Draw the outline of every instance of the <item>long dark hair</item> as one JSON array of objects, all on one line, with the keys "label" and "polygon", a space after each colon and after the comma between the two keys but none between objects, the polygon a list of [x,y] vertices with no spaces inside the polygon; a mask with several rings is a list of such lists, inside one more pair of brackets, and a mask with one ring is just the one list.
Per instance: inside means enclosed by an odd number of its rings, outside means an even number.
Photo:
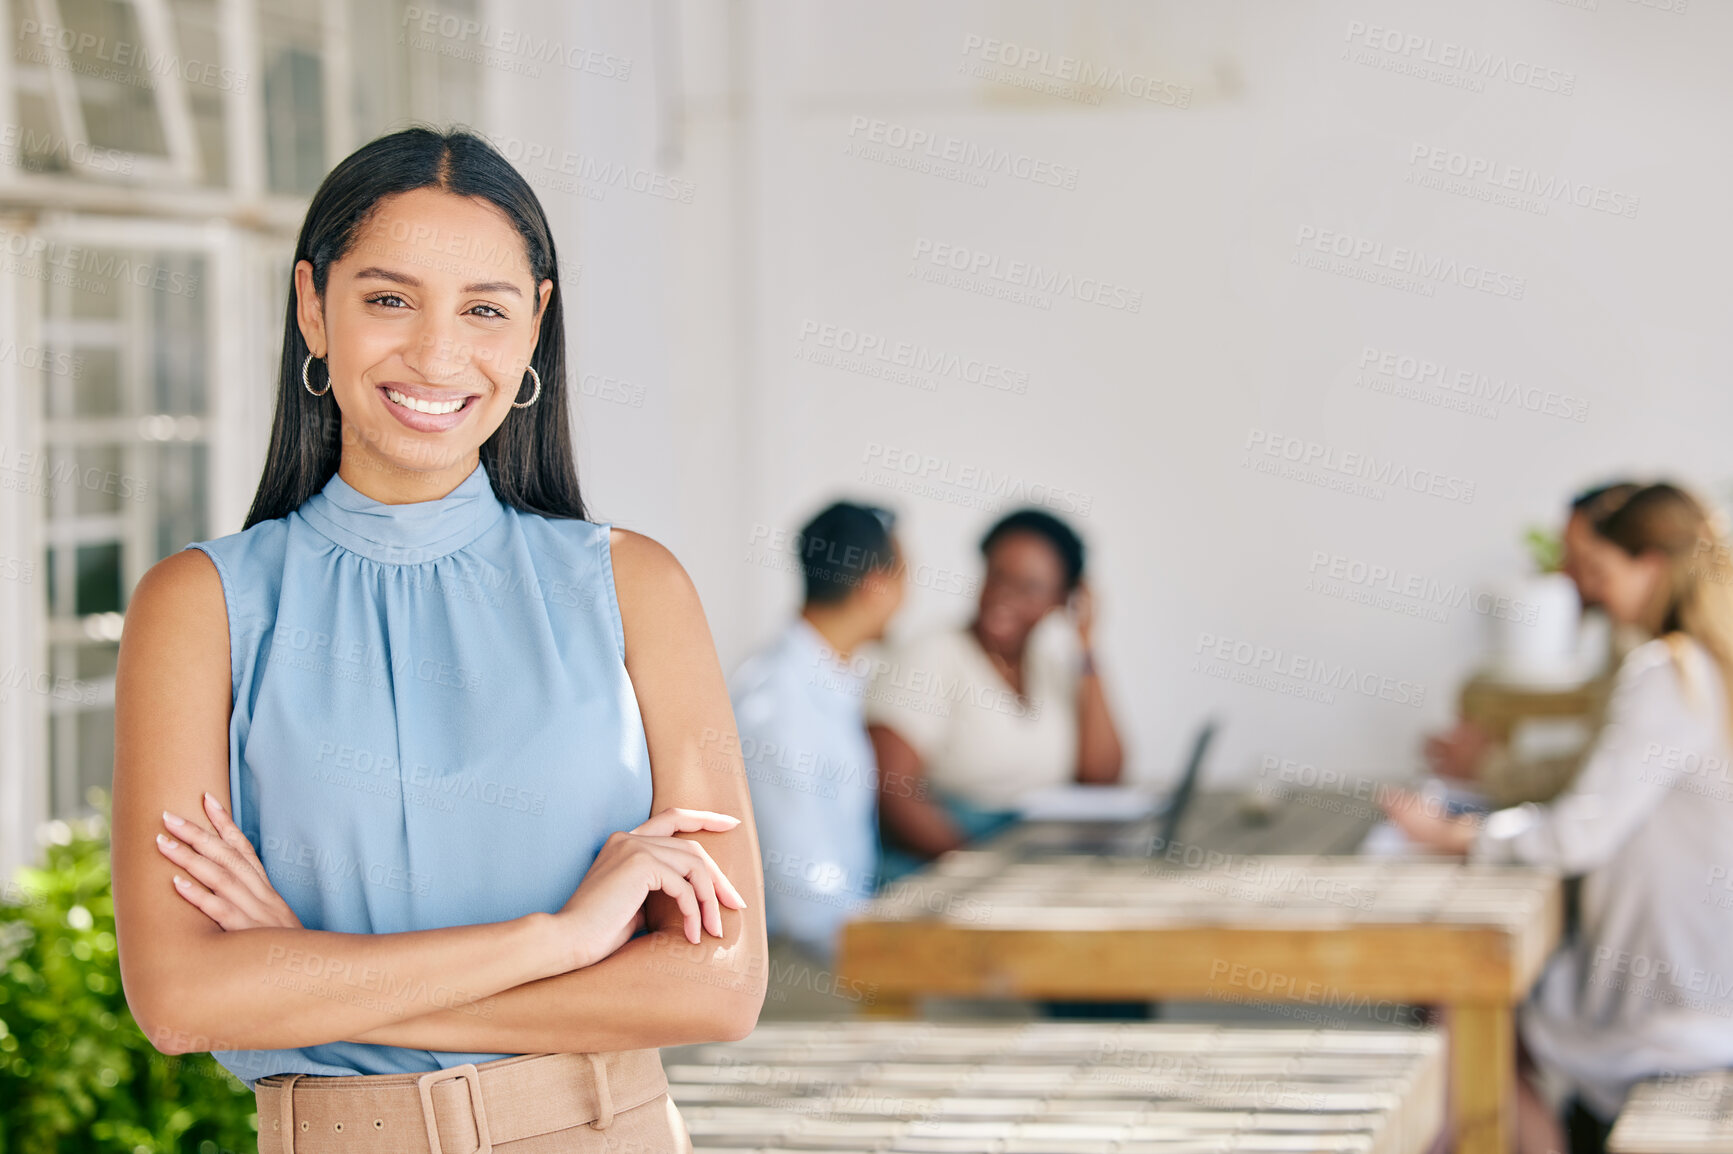
[{"label": "long dark hair", "polygon": [[[348,156],[329,173],[313,197],[297,242],[294,261],[310,261],[315,291],[323,298],[331,264],[350,252],[382,198],[426,187],[486,200],[506,214],[523,238],[534,287],[546,278],[554,281],[531,362],[543,383],[535,405],[513,412],[478,450],[496,497],[517,509],[553,517],[587,519],[578,483],[570,432],[560,277],[551,230],[538,198],[519,172],[485,139],[466,130],[413,127],[375,139]],[[296,292],[290,280],[276,404],[265,469],[243,528],[288,514],[325,486],[338,469],[341,453],[341,417],[331,396],[315,397],[302,386],[301,368],[310,351],[297,323]]]}]

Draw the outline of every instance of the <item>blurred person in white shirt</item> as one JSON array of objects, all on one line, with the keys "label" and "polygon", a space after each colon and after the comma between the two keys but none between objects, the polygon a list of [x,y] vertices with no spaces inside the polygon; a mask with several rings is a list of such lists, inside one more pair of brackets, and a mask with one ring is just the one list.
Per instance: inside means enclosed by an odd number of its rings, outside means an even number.
[{"label": "blurred person in white shirt", "polygon": [[1026,509],[1009,514],[990,528],[979,545],[987,567],[975,616],[968,624],[936,631],[892,648],[876,667],[865,710],[880,770],[880,813],[884,848],[883,877],[893,878],[937,855],[992,833],[1014,821],[1018,801],[1029,792],[1065,783],[1115,783],[1121,776],[1124,755],[1092,651],[1093,600],[1084,578],[1084,544],[1068,524],[1042,510]]},{"label": "blurred person in white shirt", "polygon": [[1478,818],[1442,817],[1405,795],[1386,805],[1392,819],[1412,840],[1433,848],[1468,854],[1470,861],[1538,864],[1581,878],[1580,923],[1552,959],[1518,1015],[1520,1085],[1519,1148],[1528,1154],[1565,1148],[1561,1120],[1569,1120],[1574,1149],[1601,1141],[1636,1081],[1661,1074],[1686,1074],[1733,1065],[1733,911],[1719,901],[1714,882],[1733,866],[1733,702],[1733,571],[1726,538],[1705,505],[1672,484],[1646,485],[1595,524],[1595,539],[1586,543],[1578,578],[1616,623],[1640,627],[1648,639],[1628,653],[1617,672],[1604,726],[1571,785],[1547,805],[1527,802]]}]

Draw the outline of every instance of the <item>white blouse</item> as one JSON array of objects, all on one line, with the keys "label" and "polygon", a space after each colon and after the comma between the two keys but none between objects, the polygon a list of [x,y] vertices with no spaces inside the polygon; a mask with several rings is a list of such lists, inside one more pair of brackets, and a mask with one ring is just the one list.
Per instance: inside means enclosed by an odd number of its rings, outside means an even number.
[{"label": "white blouse", "polygon": [[1733,1065],[1733,900],[1725,882],[1733,865],[1733,765],[1720,672],[1701,645],[1679,635],[1675,651],[1661,638],[1632,649],[1619,668],[1604,727],[1572,786],[1547,805],[1527,803],[1489,815],[1471,851],[1471,860],[1548,865],[1583,878],[1578,933],[1554,956],[1518,1018],[1524,1040],[1542,1069],[1561,1076],[1604,1118],[1615,1117],[1634,1082],[1664,1072],[1688,1072]]},{"label": "white blouse", "polygon": [[866,720],[896,731],[919,755],[932,789],[983,809],[1009,810],[1028,792],[1075,780],[1078,751],[1077,708],[1081,655],[1077,634],[1061,610],[1053,612],[1036,625],[1026,645],[1022,670],[1025,693],[1021,698],[1011,689],[966,627],[941,630],[886,649],[876,664],[865,702]]}]

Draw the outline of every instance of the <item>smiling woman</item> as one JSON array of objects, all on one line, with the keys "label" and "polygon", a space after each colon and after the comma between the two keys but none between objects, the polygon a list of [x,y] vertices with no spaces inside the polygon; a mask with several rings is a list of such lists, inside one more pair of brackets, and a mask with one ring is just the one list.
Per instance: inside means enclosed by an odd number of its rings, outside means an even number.
[{"label": "smiling woman", "polygon": [[377,1152],[484,1144],[501,1150],[690,1149],[653,1048],[745,1036],[765,996],[762,878],[742,765],[703,748],[703,734],[734,733],[726,690],[697,594],[679,563],[651,539],[587,519],[572,461],[557,258],[544,213],[522,177],[479,137],[414,128],[373,142],[337,166],[313,198],[298,246],[268,461],[243,531],[187,547],[149,570],[134,595],[117,671],[114,865],[117,932],[128,1004],[163,1053],[208,1050],[258,1092],[261,1151],[311,1149],[354,1126]]}]

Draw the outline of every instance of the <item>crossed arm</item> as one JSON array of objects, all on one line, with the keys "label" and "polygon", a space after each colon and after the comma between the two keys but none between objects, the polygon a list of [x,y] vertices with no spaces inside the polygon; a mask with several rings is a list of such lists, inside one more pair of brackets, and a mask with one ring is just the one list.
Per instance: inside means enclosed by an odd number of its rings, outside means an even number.
[{"label": "crossed arm", "polygon": [[[350,934],[305,930],[295,920],[226,931],[192,901],[211,892],[197,883],[177,888],[172,876],[188,877],[191,847],[221,848],[203,793],[229,808],[227,731],[232,702],[224,600],[216,570],[202,553],[189,549],[154,566],[133,594],[117,677],[113,853],[116,918],[123,982],[135,1019],[162,1052],[283,1048],[349,1040],[441,1050],[519,1053],[614,1050],[737,1038],[751,1031],[763,1002],[766,971],[762,873],[743,766],[722,747],[700,749],[701,733],[734,731],[726,689],[695,589],[672,555],[647,537],[613,531],[615,583],[626,636],[626,665],[641,709],[652,768],[654,814],[676,807],[734,815],[739,824],[693,820],[652,832],[684,837],[617,834],[565,910],[489,924],[395,934]],[[178,833],[162,823],[165,809],[188,819]],[[158,849],[157,833],[175,834],[179,850]],[[717,898],[731,888],[745,901],[743,910]],[[638,925],[650,931],[626,942]]]}]

